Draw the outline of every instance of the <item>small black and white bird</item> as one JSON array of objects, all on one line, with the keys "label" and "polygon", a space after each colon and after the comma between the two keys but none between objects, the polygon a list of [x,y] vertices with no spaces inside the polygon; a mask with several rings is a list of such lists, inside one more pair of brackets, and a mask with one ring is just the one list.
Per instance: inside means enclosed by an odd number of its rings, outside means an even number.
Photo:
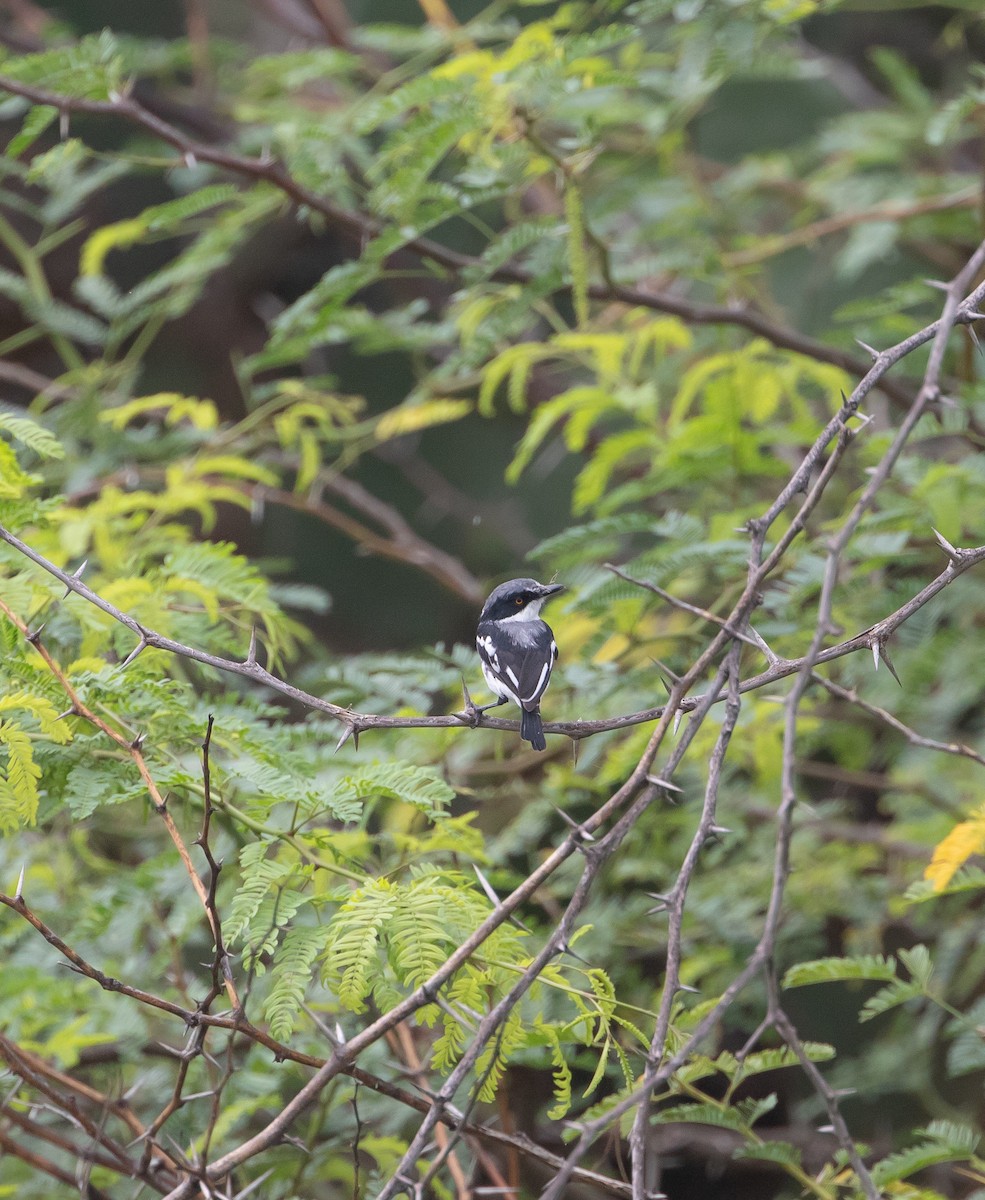
[{"label": "small black and white bird", "polygon": [[541,751],[547,748],[540,713],[540,700],[547,687],[558,653],[552,630],[540,617],[540,610],[547,600],[565,589],[559,584],[543,585],[530,578],[519,578],[500,584],[488,597],[480,615],[476,642],[485,680],[499,700],[476,711],[484,711],[510,700],[521,708],[521,738],[529,741],[533,749]]}]

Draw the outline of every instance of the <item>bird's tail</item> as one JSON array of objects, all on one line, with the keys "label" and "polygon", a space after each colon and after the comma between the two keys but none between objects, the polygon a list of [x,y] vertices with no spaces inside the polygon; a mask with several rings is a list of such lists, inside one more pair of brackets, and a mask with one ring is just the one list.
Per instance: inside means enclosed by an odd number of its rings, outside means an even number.
[{"label": "bird's tail", "polygon": [[546,749],[546,741],[543,730],[539,706],[533,710],[521,709],[521,723],[520,734],[521,738],[528,741],[535,750],[542,751]]}]

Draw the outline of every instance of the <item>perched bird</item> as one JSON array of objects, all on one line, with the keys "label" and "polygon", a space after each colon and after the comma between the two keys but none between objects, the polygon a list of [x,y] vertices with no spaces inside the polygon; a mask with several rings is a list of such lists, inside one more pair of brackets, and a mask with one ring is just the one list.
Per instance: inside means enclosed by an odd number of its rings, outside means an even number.
[{"label": "perched bird", "polygon": [[475,711],[481,712],[510,700],[521,708],[521,738],[529,741],[533,749],[543,751],[546,747],[540,712],[540,700],[548,685],[558,652],[551,628],[540,618],[540,610],[548,599],[565,589],[559,584],[543,585],[530,578],[519,578],[504,583],[495,588],[487,599],[480,615],[476,642],[486,683],[499,698],[493,703]]}]

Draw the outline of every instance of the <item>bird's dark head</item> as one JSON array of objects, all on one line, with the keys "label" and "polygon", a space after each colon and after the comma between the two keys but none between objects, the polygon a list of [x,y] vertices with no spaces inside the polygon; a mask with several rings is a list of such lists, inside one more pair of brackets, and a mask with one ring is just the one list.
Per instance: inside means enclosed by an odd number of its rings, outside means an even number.
[{"label": "bird's dark head", "polygon": [[480,617],[480,621],[499,621],[508,619],[521,620],[536,620],[539,616],[541,607],[549,599],[564,590],[563,584],[542,584],[531,578],[520,578],[505,582],[494,589],[486,601]]}]

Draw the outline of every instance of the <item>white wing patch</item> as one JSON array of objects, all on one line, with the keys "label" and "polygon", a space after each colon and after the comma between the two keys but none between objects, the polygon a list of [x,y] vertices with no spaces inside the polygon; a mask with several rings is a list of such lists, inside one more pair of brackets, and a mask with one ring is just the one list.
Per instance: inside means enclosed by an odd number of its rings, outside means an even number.
[{"label": "white wing patch", "polygon": [[505,672],[513,683],[515,687],[519,687],[519,679],[511,666],[507,666]]},{"label": "white wing patch", "polygon": [[530,695],[523,699],[523,703],[528,703],[540,695],[545,683],[545,678],[551,665],[550,661],[544,661],[537,683]]},{"label": "white wing patch", "polygon": [[520,706],[520,701],[516,693],[510,689],[506,683],[497,675],[493,671],[487,663],[483,662],[481,666],[484,678],[491,691],[497,696],[511,701]]},{"label": "white wing patch", "polygon": [[480,654],[484,656],[493,670],[498,673],[499,671],[499,661],[493,640],[490,636],[477,637],[477,648]]}]

